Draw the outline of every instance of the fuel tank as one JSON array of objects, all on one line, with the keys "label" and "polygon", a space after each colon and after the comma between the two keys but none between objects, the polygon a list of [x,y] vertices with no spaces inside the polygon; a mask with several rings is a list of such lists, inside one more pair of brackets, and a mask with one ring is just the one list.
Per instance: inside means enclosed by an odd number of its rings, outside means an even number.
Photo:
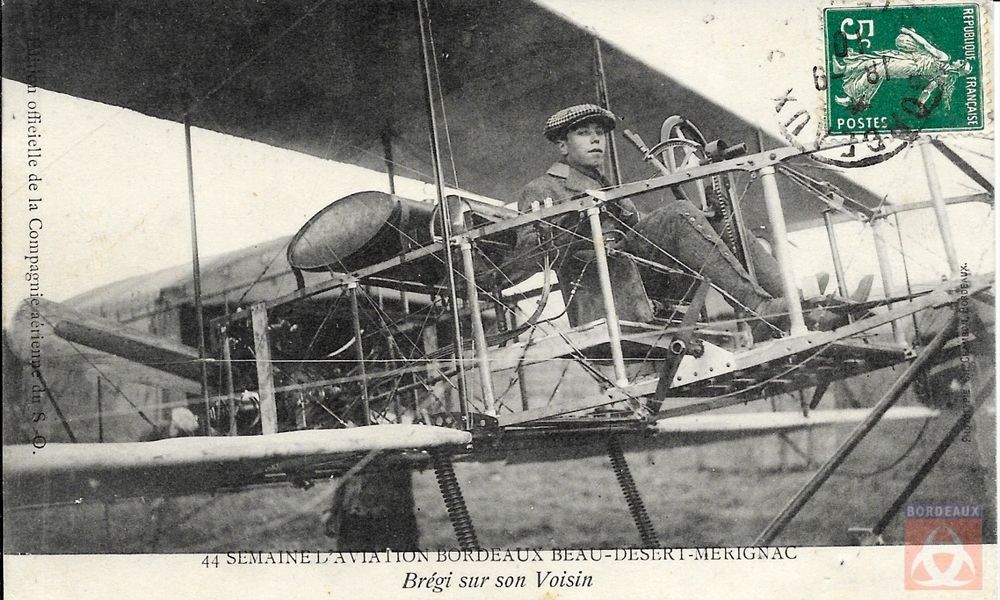
[{"label": "fuel tank", "polygon": [[[434,205],[378,191],[365,191],[352,194],[331,203],[311,218],[296,234],[288,246],[287,258],[290,265],[304,271],[326,271],[349,273],[381,262],[398,255],[411,248],[415,248],[431,243],[431,228],[434,217]],[[428,256],[380,274],[382,276],[424,283],[437,283],[444,274],[441,256]]]},{"label": "fuel tank", "polygon": [[[430,243],[438,233],[439,219],[433,203],[416,201],[380,191],[365,191],[348,195],[328,205],[310,219],[296,234],[288,246],[287,260],[292,267],[305,271],[325,271],[349,273],[371,266]],[[453,233],[514,217],[519,213],[515,210],[464,197],[448,196]],[[444,257],[438,252],[379,273],[378,277],[425,284],[440,284],[445,276]],[[477,276],[488,277],[516,243],[516,232],[508,230],[478,240],[474,262]]]}]

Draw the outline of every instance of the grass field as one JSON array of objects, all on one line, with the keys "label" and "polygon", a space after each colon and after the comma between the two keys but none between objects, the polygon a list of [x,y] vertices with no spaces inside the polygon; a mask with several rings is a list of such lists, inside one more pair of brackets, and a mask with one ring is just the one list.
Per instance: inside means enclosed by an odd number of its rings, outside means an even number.
[{"label": "grass field", "polygon": [[[215,552],[233,550],[334,549],[337,541],[323,534],[322,513],[327,507],[336,482],[323,482],[305,491],[281,485],[216,496],[202,495],[159,501],[130,500],[110,505],[90,504],[4,512],[4,547],[6,552],[58,553]],[[631,468],[663,545],[688,547],[749,544],[815,469],[788,451],[782,467],[776,438],[628,454]],[[628,547],[640,543],[608,460],[599,457],[540,464],[456,464],[456,469],[483,547]],[[861,475],[894,463],[922,429],[919,422],[881,424],[775,542],[794,545],[845,545],[854,543],[848,527],[873,525],[940,437],[944,423],[933,422],[913,451],[894,467],[874,476]],[[914,495],[914,500],[969,501],[991,506],[995,501],[994,446],[993,413],[986,412],[977,435],[957,441]],[[413,475],[423,549],[457,546],[432,471]],[[823,461],[850,429],[841,426],[818,433],[815,458]],[[886,542],[899,544],[903,535],[899,516],[886,532]],[[984,523],[984,541],[995,542],[995,522]]]}]

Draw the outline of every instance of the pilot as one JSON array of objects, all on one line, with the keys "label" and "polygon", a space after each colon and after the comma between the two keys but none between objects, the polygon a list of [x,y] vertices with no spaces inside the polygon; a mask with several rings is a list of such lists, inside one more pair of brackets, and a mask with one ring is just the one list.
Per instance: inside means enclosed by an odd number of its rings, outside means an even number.
[{"label": "pilot", "polygon": [[[649,214],[641,215],[629,198],[607,205],[601,219],[607,245],[638,257],[709,279],[735,309],[755,315],[775,315],[766,319],[777,327],[787,326],[778,265],[755,237],[749,245],[757,280],[751,277],[715,231],[702,212],[687,200],[677,198],[666,202]],[[557,204],[582,194],[585,190],[607,188],[612,185],[601,172],[606,152],[606,133],[616,128],[616,116],[611,112],[591,103],[567,107],[555,113],[545,122],[544,135],[558,150],[560,157],[544,174],[527,184],[518,195],[518,210],[529,212],[534,202],[544,206],[547,200]],[[603,306],[587,221],[575,212],[556,218],[548,228],[521,227],[511,261],[510,278],[516,282],[541,269],[541,256],[547,253],[557,274],[567,307],[567,316],[573,326],[603,318]],[[651,321],[654,312],[638,269],[628,258],[613,254],[609,259],[615,305],[622,320]]]}]

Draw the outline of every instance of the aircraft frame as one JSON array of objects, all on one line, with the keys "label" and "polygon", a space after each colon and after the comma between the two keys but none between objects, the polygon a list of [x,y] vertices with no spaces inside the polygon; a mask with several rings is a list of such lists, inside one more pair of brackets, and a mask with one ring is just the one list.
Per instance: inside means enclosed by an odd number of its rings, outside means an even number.
[{"label": "aircraft frame", "polygon": [[[932,169],[928,171],[929,203],[870,210],[829,185],[819,185],[796,171],[790,160],[858,145],[854,139],[809,148],[794,146],[730,154],[691,134],[691,125],[678,116],[665,119],[658,144],[649,150],[634,133],[630,137],[661,175],[586,193],[563,203],[538,205],[526,214],[446,186],[441,145],[441,99],[436,84],[427,0],[416,0],[436,199],[427,238],[420,242],[398,227],[400,253],[350,269],[336,258],[321,266],[296,266],[292,254],[297,240],[306,238],[313,221],[305,225],[288,250],[298,290],[206,321],[202,306],[191,137],[193,105],[184,120],[198,340],[197,357],[173,354],[198,369],[206,438],[152,442],[178,463],[211,447],[222,455],[233,447],[235,454],[219,461],[276,461],[283,469],[259,477],[259,481],[303,481],[318,475],[354,473],[380,455],[392,454],[400,464],[434,467],[460,548],[475,549],[479,544],[451,463],[456,459],[492,460],[585,442],[607,451],[644,545],[659,545],[624,455],[622,442],[658,435],[671,420],[782,393],[815,390],[803,413],[817,408],[832,381],[889,366],[907,365],[864,420],[756,540],[769,544],[870,432],[925,367],[957,353],[954,333],[962,304],[970,298],[992,302],[993,276],[966,277],[958,264],[947,216],[948,204],[990,200],[993,191],[955,199],[944,198]],[[692,185],[703,195],[706,181],[721,180],[736,215],[741,209],[730,174],[744,172],[761,182],[790,325],[780,338],[748,341],[745,315],[721,324],[701,319],[711,282],[703,278],[665,322],[652,325],[623,321],[615,304],[609,257],[639,258],[609,247],[601,224],[601,213],[623,199]],[[571,215],[587,221],[605,316],[596,321],[522,342],[512,300],[483,281],[498,270],[491,257],[521,228],[558,228],[558,218]],[[855,302],[859,317],[833,331],[808,331],[790,264],[786,222],[776,181],[780,173],[807,189],[827,206],[823,214],[839,293],[849,295],[833,222],[837,214],[866,223],[873,228],[885,299]],[[281,385],[276,384],[274,319],[314,299],[347,298],[347,307],[330,308],[323,317],[348,323],[348,341],[328,354],[331,364],[350,364],[352,373]],[[952,277],[931,291],[895,296],[884,231],[885,220],[906,210],[933,209]],[[604,385],[598,394],[535,405],[522,388],[518,405],[506,404],[494,385],[494,373],[552,360],[575,361]],[[360,430],[358,440],[281,454],[266,445],[271,439],[303,444],[312,431],[281,432],[282,428],[308,429],[306,393],[338,387],[357,391],[357,399],[328,412],[342,430]],[[986,396],[980,396],[954,412],[955,424],[868,534],[877,539]],[[951,311],[946,325],[925,345],[908,342],[901,323],[921,311]],[[400,314],[389,314],[366,290],[370,287],[399,292]],[[66,324],[60,332],[70,339],[102,345],[100,331]],[[457,388],[456,403],[436,397],[430,405],[420,397],[436,384]],[[436,261],[440,280],[416,279],[405,271]],[[549,279],[523,296],[543,306],[553,287]],[[302,395],[290,418],[279,406],[278,394]],[[219,366],[224,394],[211,395],[208,371]],[[416,426],[428,437],[401,442],[393,436]],[[873,340],[873,330],[888,325],[892,331],[892,343]],[[327,272],[329,279],[306,285],[303,270]],[[600,68],[594,84],[607,107],[607,82]],[[641,265],[659,273],[675,273],[675,267],[646,260]],[[407,357],[395,336],[404,337],[422,357]],[[235,487],[251,477],[238,469],[227,483]],[[138,469],[141,483],[148,455],[124,466]],[[736,218],[737,237],[745,254],[747,233]],[[240,434],[259,426],[262,439],[247,441]],[[438,344],[437,326],[451,333],[450,344]],[[73,452],[66,452],[65,462],[81,470]],[[595,61],[601,65],[601,43],[595,39]],[[143,339],[135,345],[164,354]],[[241,412],[252,416],[250,425],[238,423]],[[524,331],[539,329],[530,315]],[[427,314],[408,309],[422,302]],[[931,152],[931,144],[920,143],[921,153]],[[946,159],[956,157],[935,143]],[[239,348],[239,331],[249,337]]]}]

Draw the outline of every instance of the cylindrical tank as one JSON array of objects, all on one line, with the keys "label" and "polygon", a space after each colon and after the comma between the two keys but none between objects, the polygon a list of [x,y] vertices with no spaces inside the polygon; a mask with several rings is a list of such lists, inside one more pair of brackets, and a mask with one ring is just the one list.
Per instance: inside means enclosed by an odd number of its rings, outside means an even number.
[{"label": "cylindrical tank", "polygon": [[[287,258],[290,265],[304,271],[331,271],[341,273],[350,273],[397,256],[407,249],[425,245],[431,241],[431,224],[434,213],[433,205],[378,191],[366,191],[351,194],[332,203],[313,216],[296,234],[288,246]],[[442,277],[443,271],[441,257],[429,256],[386,272],[379,275],[424,283],[435,283]]]}]

